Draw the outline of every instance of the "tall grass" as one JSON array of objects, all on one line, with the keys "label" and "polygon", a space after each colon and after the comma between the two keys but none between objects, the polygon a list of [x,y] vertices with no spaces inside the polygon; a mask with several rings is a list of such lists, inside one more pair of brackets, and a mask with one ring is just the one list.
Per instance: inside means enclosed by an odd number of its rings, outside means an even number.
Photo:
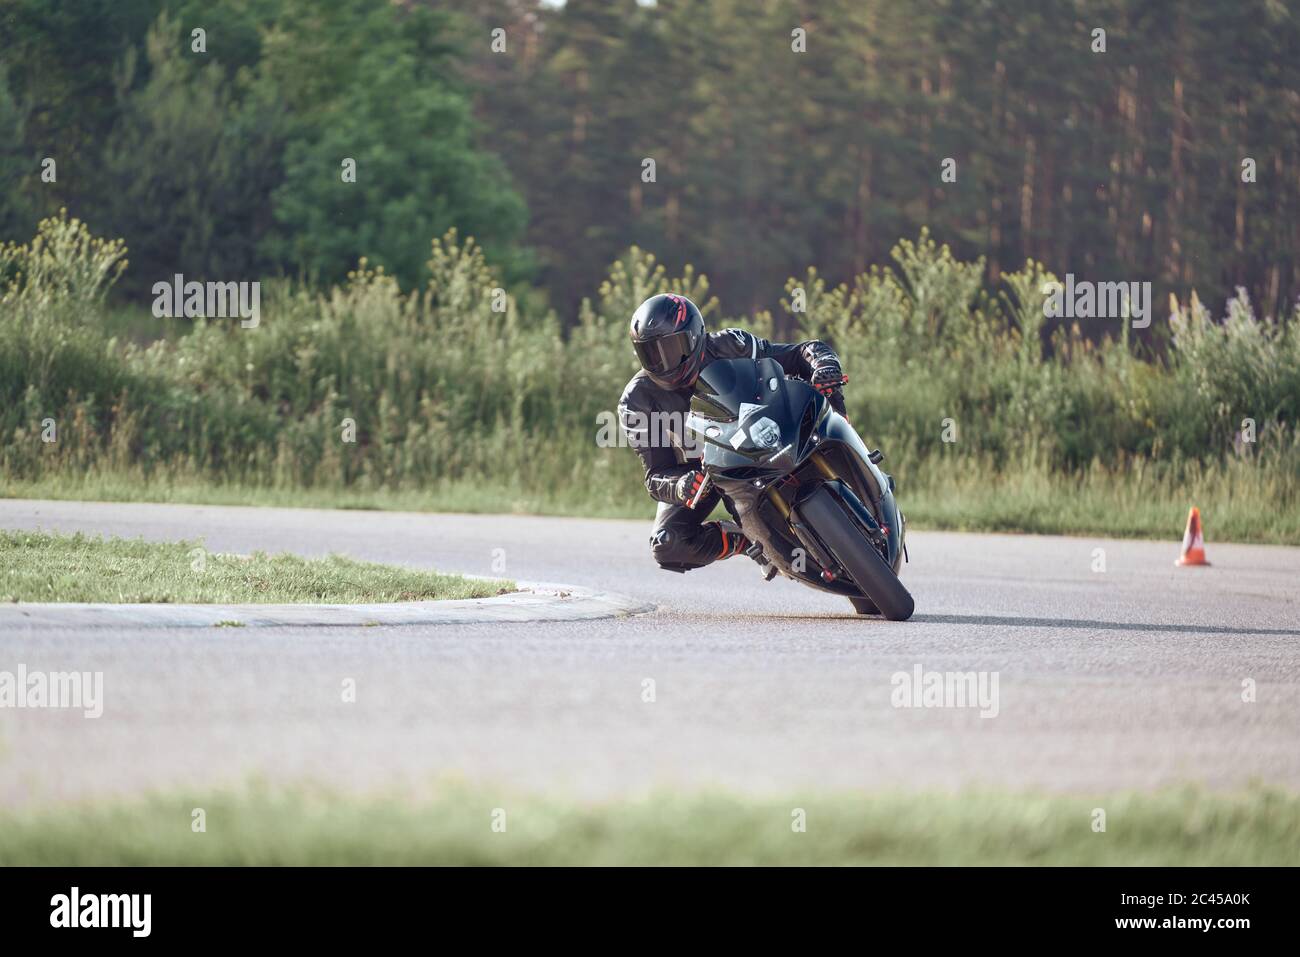
[{"label": "tall grass", "polygon": [[[125,266],[123,246],[94,238],[84,224],[63,215],[44,221],[34,242],[0,251],[0,464],[8,493],[130,484],[140,497],[165,497],[168,487],[226,486],[261,501],[268,495],[463,507],[638,514],[647,510],[636,458],[627,448],[598,448],[599,415],[612,409],[635,364],[625,339],[626,318],[645,296],[674,288],[695,298],[716,328],[734,322],[767,333],[775,326],[771,314],[724,321],[702,275],[669,276],[651,255],[634,248],[621,258],[567,332],[553,313],[527,314],[507,295],[477,245],[453,232],[431,243],[425,285],[410,292],[363,261],[343,285],[319,290],[278,282],[264,284],[261,326],[244,330],[237,320],[198,319],[190,331],[145,345],[117,341],[104,331],[105,294]],[[960,263],[925,234],[895,247],[893,268],[876,267],[850,284],[830,288],[814,271],[788,284],[786,302],[803,335],[831,340],[846,362],[849,412],[868,440],[887,449],[914,519],[950,527],[1134,531],[1169,531],[1191,493],[1222,502],[1235,538],[1300,542],[1300,322],[1258,318],[1241,292],[1219,322],[1195,299],[1172,306],[1163,350],[1137,349],[1122,327],[1044,326],[1041,286],[1052,275],[1032,261],[994,290],[983,288],[983,263]],[[1239,434],[1247,417],[1255,422],[1253,443]]]}]

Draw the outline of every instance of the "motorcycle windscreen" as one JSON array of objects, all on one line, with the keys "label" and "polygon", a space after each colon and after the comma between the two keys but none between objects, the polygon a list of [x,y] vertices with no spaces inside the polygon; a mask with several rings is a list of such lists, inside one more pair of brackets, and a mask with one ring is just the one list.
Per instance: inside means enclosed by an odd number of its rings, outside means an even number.
[{"label": "motorcycle windscreen", "polygon": [[705,440],[704,463],[723,469],[765,467],[778,471],[792,470],[799,452],[801,426],[809,403],[815,401],[815,393],[805,383],[787,380],[779,364],[772,360],[735,359],[714,361],[702,371],[688,426]]},{"label": "motorcycle windscreen", "polygon": [[739,417],[741,405],[754,403],[759,394],[760,368],[766,365],[776,366],[776,375],[783,377],[784,373],[773,360],[766,359],[755,361],[747,358],[737,359],[721,359],[708,363],[701,371],[695,387],[695,393],[692,400],[692,409],[704,416],[720,420],[730,420]]}]

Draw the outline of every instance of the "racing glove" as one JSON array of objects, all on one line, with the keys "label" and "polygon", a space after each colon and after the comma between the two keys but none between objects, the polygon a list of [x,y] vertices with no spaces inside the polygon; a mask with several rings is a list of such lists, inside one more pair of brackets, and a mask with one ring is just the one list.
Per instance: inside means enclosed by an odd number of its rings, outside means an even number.
[{"label": "racing glove", "polygon": [[833,409],[840,415],[846,415],[846,409],[842,393],[842,385],[848,381],[848,377],[843,374],[838,360],[832,357],[827,357],[822,360],[812,372],[811,384],[828,399]]},{"label": "racing glove", "polygon": [[683,504],[690,506],[703,483],[705,476],[702,471],[693,470],[686,473],[679,478],[676,484],[675,490],[678,500]]}]

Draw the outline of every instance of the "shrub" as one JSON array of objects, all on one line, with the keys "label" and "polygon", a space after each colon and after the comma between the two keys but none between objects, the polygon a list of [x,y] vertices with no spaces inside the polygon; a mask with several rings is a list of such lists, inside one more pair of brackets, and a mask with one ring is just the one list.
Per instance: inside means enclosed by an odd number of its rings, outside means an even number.
[{"label": "shrub", "polygon": [[[406,292],[385,269],[362,262],[342,284],[319,290],[280,281],[266,285],[260,327],[246,330],[233,320],[196,320],[188,334],[142,347],[108,338],[96,325],[106,291],[126,265],[121,242],[104,242],[65,214],[43,221],[31,245],[0,247],[3,316],[0,320],[0,465],[10,477],[32,478],[86,468],[127,468],[158,476],[186,475],[267,487],[423,490],[470,482],[553,503],[643,503],[637,460],[629,449],[596,447],[599,413],[611,411],[636,365],[626,341],[626,318],[644,297],[672,289],[692,296],[717,328],[726,324],[704,278],[689,269],[675,279],[649,254],[634,248],[620,259],[567,334],[555,314],[525,315],[475,242],[452,231],[431,243],[424,286]],[[873,268],[850,283],[830,288],[814,270],[788,284],[787,310],[802,288],[807,309],[793,314],[805,336],[827,338],[838,348],[851,379],[847,395],[851,417],[870,443],[888,448],[898,478],[933,490],[938,476],[1056,475],[1062,479],[1159,475],[1160,488],[1203,487],[1220,464],[1240,476],[1242,456],[1253,459],[1273,508],[1293,509],[1300,481],[1300,322],[1257,318],[1241,292],[1218,323],[1193,295],[1187,307],[1172,304],[1172,336],[1163,355],[1138,357],[1123,331],[1097,336],[1075,324],[1045,329],[1040,288],[1050,273],[1031,261],[993,293],[982,287],[983,263],[961,263],[926,234],[895,248],[896,268]],[[1257,423],[1254,445],[1235,436],[1247,416]],[[58,443],[40,442],[41,422],[58,422]],[[733,321],[770,331],[770,315]],[[946,418],[955,420],[958,442],[941,440]],[[346,419],[355,424],[355,442],[343,442]]]}]

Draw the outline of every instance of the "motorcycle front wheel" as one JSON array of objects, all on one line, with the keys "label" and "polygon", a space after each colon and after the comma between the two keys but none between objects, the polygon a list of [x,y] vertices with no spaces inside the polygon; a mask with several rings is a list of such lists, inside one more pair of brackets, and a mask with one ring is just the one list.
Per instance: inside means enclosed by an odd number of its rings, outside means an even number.
[{"label": "motorcycle front wheel", "polygon": [[799,512],[857,586],[889,620],[902,621],[912,617],[915,601],[876,549],[866,538],[837,496],[826,487],[821,487],[799,506]]}]

